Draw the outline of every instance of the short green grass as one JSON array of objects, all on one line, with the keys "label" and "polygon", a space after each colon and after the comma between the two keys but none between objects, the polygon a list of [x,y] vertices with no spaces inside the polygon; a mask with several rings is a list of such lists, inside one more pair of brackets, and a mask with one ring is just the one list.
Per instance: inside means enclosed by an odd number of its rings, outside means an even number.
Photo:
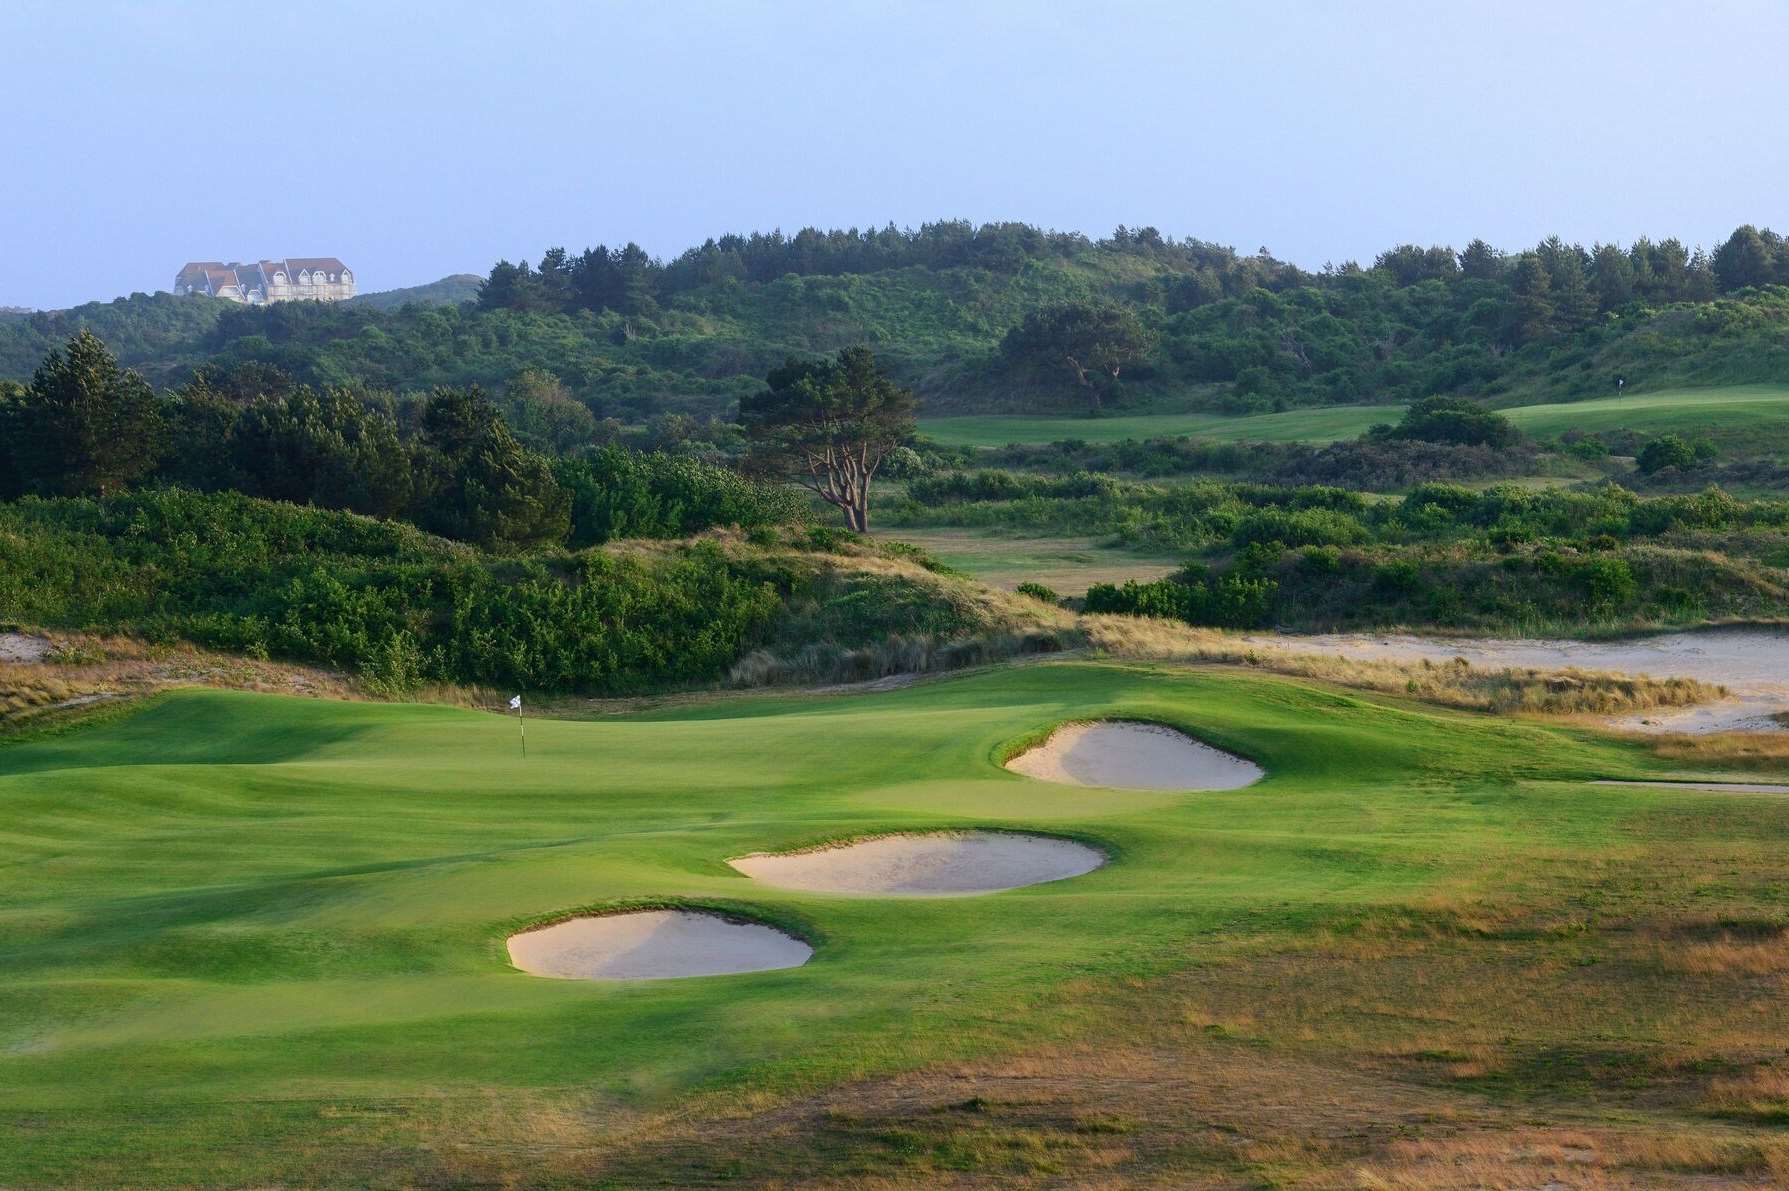
[{"label": "short green grass", "polygon": [[1375,423],[1395,423],[1403,412],[1401,405],[1361,405],[1292,410],[1280,413],[1239,416],[1205,413],[1118,415],[1095,418],[1086,417],[995,415],[932,417],[920,419],[920,433],[944,444],[983,447],[1043,443],[1077,439],[1092,443],[1107,443],[1133,439],[1187,436],[1232,441],[1314,442],[1323,443],[1356,437]]},{"label": "short green grass", "polygon": [[[1073,1038],[1101,1019],[1075,1011],[1090,995],[1184,974],[1238,939],[1301,949],[1340,922],[1450,897],[1507,894],[1540,864],[1612,861],[1634,877],[1645,847],[1785,850],[1789,801],[1584,785],[1588,777],[1659,772],[1649,753],[1579,731],[1441,711],[1250,673],[1061,662],[1004,668],[872,695],[727,698],[599,721],[529,721],[524,761],[515,719],[444,707],[333,702],[241,693],[178,692],[128,716],[0,751],[0,1185],[384,1185],[535,1184],[555,1164],[669,1104],[751,1106],[851,1079]],[[762,889],[724,866],[724,858],[890,828],[1029,827],[1095,841],[1114,855],[1109,867],[1071,881],[983,897],[892,901]],[[507,966],[505,934],[540,916],[636,899],[678,899],[748,911],[802,932],[818,949],[805,968],[753,975],[622,985],[534,979]],[[1264,763],[1270,777],[1247,791],[1187,795],[1052,787],[999,769],[1001,751],[1066,719],[1110,714],[1172,722]],[[1715,908],[1741,878],[1728,874],[1700,893]],[[1609,1018],[1605,1037],[1653,1027]]]},{"label": "short green grass", "polygon": [[1674,433],[1688,437],[1710,434],[1743,435],[1760,431],[1779,432],[1789,427],[1789,385],[1745,385],[1649,392],[1569,403],[1515,406],[1500,411],[1533,437],[1550,438],[1572,429],[1594,432],[1626,429],[1651,434]]},{"label": "short green grass", "polygon": [[1090,584],[1135,579],[1146,581],[1162,578],[1181,569],[1183,562],[1164,555],[1134,551],[1094,537],[1015,537],[985,530],[949,528],[922,529],[901,527],[877,532],[878,539],[915,545],[948,566],[994,586],[1013,591],[1020,583],[1039,583],[1065,596],[1083,596]]},{"label": "short green grass", "polygon": [[[921,433],[945,444],[987,447],[1077,439],[1099,443],[1158,437],[1188,436],[1229,441],[1301,441],[1322,443],[1355,437],[1375,423],[1396,423],[1404,408],[1396,405],[1363,405],[1294,410],[1281,413],[1239,416],[1204,413],[1122,415],[1099,418],[1006,416],[995,415],[922,418]],[[1711,435],[1741,442],[1748,433],[1789,433],[1789,385],[1754,384],[1647,392],[1575,402],[1509,406],[1499,410],[1532,436],[1551,439],[1572,428],[1592,432],[1627,429],[1650,434]]]}]

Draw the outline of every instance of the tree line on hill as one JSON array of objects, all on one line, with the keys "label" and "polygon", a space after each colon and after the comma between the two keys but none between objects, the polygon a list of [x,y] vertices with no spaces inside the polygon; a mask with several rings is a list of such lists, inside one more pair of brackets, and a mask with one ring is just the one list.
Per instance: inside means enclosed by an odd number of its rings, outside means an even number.
[{"label": "tree line on hill", "polygon": [[724,418],[787,356],[820,357],[859,342],[874,346],[887,369],[937,412],[1032,412],[1160,401],[1233,412],[1444,395],[1551,401],[1611,392],[1620,378],[1634,387],[1775,380],[1789,371],[1789,250],[1772,230],[1740,227],[1710,254],[1673,239],[1581,246],[1552,237],[1522,252],[1504,253],[1477,239],[1458,250],[1402,244],[1367,262],[1305,270],[1271,256],[1129,227],[1097,240],[1015,224],[943,222],[912,230],[888,228],[720,236],[664,262],[635,245],[547,251],[536,264],[500,262],[484,278],[475,303],[382,310],[347,304],[290,303],[260,308],[161,295],[0,320],[0,375],[25,379],[45,353],[85,327],[98,331],[128,364],[163,386],[181,386],[200,368],[273,367],[305,384],[425,393],[439,386],[501,389],[525,371],[547,374],[594,417],[638,425],[665,415]]}]

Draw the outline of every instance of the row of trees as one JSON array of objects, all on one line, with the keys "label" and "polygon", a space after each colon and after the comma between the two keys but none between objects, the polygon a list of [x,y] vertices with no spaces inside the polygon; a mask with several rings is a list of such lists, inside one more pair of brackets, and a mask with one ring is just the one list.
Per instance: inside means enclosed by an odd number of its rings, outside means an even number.
[{"label": "row of trees", "polygon": [[167,483],[207,492],[232,490],[263,498],[406,520],[437,534],[488,547],[510,549],[569,543],[584,546],[616,536],[679,536],[720,524],[758,525],[793,520],[800,511],[787,494],[706,463],[588,443],[556,459],[526,447],[512,433],[497,405],[476,388],[440,388],[423,400],[405,403],[343,389],[281,384],[269,395],[213,387],[222,374],[205,372],[174,393],[159,394],[135,372],[122,368],[101,340],[85,331],[45,359],[28,386],[0,385],[0,500],[30,494],[49,496],[112,495],[142,484]]},{"label": "row of trees", "polygon": [[1160,301],[1172,313],[1262,288],[1278,292],[1370,270],[1404,286],[1434,279],[1500,281],[1532,295],[1541,274],[1564,323],[1639,300],[1654,304],[1701,300],[1751,287],[1789,283],[1789,252],[1779,234],[1745,224],[1711,255],[1671,237],[1657,242],[1642,237],[1626,248],[1607,242],[1586,247],[1551,236],[1529,250],[1510,255],[1477,238],[1462,249],[1404,244],[1380,253],[1367,270],[1353,261],[1312,273],[1277,259],[1264,247],[1250,256],[1211,242],[1165,236],[1154,227],[1120,227],[1101,241],[1022,224],[945,221],[911,229],[802,229],[791,237],[778,231],[714,237],[664,263],[631,241],[617,249],[599,245],[574,256],[561,246],[547,250],[537,265],[500,261],[491,269],[478,298],[482,307],[540,311],[611,310],[631,315],[650,312],[658,302],[694,288],[723,281],[768,282],[783,276],[850,275],[913,267],[935,270],[964,267],[1014,273],[1030,260],[1079,258],[1092,251],[1146,257],[1175,276],[1161,287]]},{"label": "row of trees", "polygon": [[[404,405],[338,388],[315,389],[269,374],[270,393],[238,391],[253,378],[207,370],[179,390],[164,396],[119,362],[97,337],[85,331],[45,358],[29,385],[0,387],[0,497],[113,495],[142,483],[159,482],[404,519],[443,536],[491,547],[522,548],[553,544],[589,545],[621,536],[679,536],[717,525],[755,526],[796,520],[801,510],[787,491],[693,459],[640,453],[587,441],[555,459],[519,443],[496,405],[477,388],[440,388],[420,403]],[[845,349],[835,360],[790,361],[771,371],[764,391],[741,402],[741,422],[751,444],[750,464],[767,480],[798,482],[840,510],[849,528],[867,529],[871,486],[886,457],[914,435],[913,394],[888,378],[867,348]]]}]

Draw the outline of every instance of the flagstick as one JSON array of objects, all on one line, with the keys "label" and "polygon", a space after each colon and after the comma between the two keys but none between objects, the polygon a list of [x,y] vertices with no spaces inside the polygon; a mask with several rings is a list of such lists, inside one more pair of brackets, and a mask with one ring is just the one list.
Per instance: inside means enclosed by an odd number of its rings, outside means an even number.
[{"label": "flagstick", "polygon": [[522,706],[518,703],[517,709],[518,713],[518,724],[521,740],[521,747],[522,759],[526,759],[525,725]]}]

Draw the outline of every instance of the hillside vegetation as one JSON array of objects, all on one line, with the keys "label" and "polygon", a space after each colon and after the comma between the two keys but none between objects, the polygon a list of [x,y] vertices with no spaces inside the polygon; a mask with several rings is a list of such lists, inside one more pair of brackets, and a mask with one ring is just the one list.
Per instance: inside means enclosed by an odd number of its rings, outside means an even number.
[{"label": "hillside vegetation", "polygon": [[334,306],[308,303],[250,309],[208,299],[143,296],[0,320],[0,377],[22,378],[77,329],[93,329],[155,384],[180,385],[199,367],[273,369],[301,383],[413,392],[441,385],[501,387],[529,369],[550,374],[595,415],[635,423],[670,414],[729,417],[736,400],[787,355],[820,356],[857,344],[871,345],[935,412],[1074,413],[1093,406],[1245,413],[1337,404],[1400,404],[1434,394],[1465,394],[1508,404],[1602,396],[1638,388],[1789,381],[1789,255],[1773,232],[1742,228],[1710,256],[1670,240],[1584,247],[1550,239],[1527,251],[1506,255],[1477,240],[1460,251],[1404,246],[1313,274],[1263,254],[1123,227],[1101,241],[1019,225],[944,222],[905,232],[894,228],[723,236],[662,262],[634,246],[546,252],[537,265],[498,262],[468,305],[421,304],[466,293],[463,278]]},{"label": "hillside vegetation", "polygon": [[780,532],[579,550],[490,553],[428,535],[399,523],[221,493],[153,490],[102,499],[23,500],[0,506],[0,610],[26,624],[197,644],[245,655],[314,664],[354,673],[374,689],[396,694],[430,683],[476,684],[540,691],[619,693],[701,683],[875,678],[889,673],[945,668],[1003,653],[1055,648],[1063,617],[1033,601],[1002,595],[932,571],[906,555],[856,546],[830,531]]}]

